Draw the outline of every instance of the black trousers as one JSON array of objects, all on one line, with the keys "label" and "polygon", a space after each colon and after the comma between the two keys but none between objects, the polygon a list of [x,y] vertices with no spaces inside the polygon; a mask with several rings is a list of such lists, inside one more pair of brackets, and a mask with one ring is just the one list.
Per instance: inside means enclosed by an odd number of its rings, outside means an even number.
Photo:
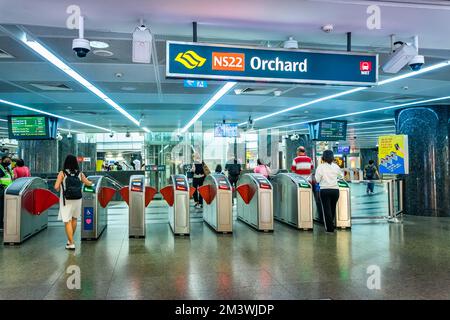
[{"label": "black trousers", "polygon": [[335,228],[336,209],[336,205],[338,201],[339,197],[339,189],[320,189],[320,196],[324,225],[327,232],[333,232]]},{"label": "black trousers", "polygon": [[4,229],[4,196],[5,190],[3,186],[1,186],[0,189],[0,229]]},{"label": "black trousers", "polygon": [[195,178],[194,176],[193,181],[193,187],[196,188],[196,190],[193,196],[196,203],[203,204],[203,199],[197,189],[200,186],[202,186],[204,182],[205,178],[206,177],[199,178]]}]

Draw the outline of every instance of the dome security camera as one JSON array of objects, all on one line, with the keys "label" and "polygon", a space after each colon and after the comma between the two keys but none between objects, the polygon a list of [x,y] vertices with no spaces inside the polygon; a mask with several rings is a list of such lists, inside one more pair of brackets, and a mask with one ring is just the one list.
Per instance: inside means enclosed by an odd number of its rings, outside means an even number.
[{"label": "dome security camera", "polygon": [[126,132],[126,136],[128,139],[131,135],[129,131]]},{"label": "dome security camera", "polygon": [[112,138],[114,137],[114,132],[110,132],[109,137]]},{"label": "dome security camera", "polygon": [[413,71],[419,71],[425,62],[424,56],[422,55],[417,55],[412,59],[410,60],[409,65],[410,69]]},{"label": "dome security camera", "polygon": [[67,135],[67,139],[70,140],[71,140],[73,136],[72,135],[70,131]]},{"label": "dome security camera", "polygon": [[72,48],[75,52],[76,54],[79,58],[83,58],[86,57],[87,53],[89,53],[91,49],[89,40],[81,38],[76,38],[78,39],[74,39],[72,43]]},{"label": "dome security camera", "polygon": [[62,141],[63,139],[63,137],[59,131],[56,136],[56,140],[58,141]]},{"label": "dome security camera", "polygon": [[291,137],[291,141],[295,141],[300,139],[298,138],[300,138],[298,134],[293,134]]}]

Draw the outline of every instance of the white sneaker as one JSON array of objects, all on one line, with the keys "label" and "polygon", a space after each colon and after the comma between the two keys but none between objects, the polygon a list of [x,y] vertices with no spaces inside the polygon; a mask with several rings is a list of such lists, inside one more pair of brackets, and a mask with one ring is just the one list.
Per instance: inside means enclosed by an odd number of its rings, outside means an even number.
[{"label": "white sneaker", "polygon": [[67,243],[65,247],[67,250],[75,250],[75,244],[71,244]]}]

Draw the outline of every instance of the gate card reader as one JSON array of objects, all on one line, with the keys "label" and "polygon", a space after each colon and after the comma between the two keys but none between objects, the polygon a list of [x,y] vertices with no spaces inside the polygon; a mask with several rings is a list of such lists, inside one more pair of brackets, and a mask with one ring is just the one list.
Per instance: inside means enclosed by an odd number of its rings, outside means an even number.
[{"label": "gate card reader", "polygon": [[3,238],[4,236],[4,244],[19,244],[47,227],[48,223],[48,215],[47,210],[52,206],[59,202],[59,198],[55,194],[48,190],[48,185],[43,179],[36,177],[29,177],[25,178],[20,178],[14,181],[5,191],[4,207],[5,209]]},{"label": "gate card reader", "polygon": [[240,195],[237,199],[237,218],[260,231],[273,231],[273,188],[268,179],[261,174],[253,173],[247,173],[242,175],[238,181],[238,185],[236,189]]},{"label": "gate card reader", "polygon": [[274,190],[274,218],[280,221],[296,227],[297,229],[309,230],[313,229],[313,201],[312,188],[310,184],[306,179],[299,175],[294,173],[280,173],[272,177],[272,182]]},{"label": "gate card reader", "polygon": [[156,189],[145,185],[145,175],[131,175],[129,185],[120,189],[120,194],[129,207],[129,237],[138,237],[145,238],[146,232],[145,213],[145,209],[150,203],[156,193]]},{"label": "gate card reader", "polygon": [[233,217],[232,214],[232,187],[226,176],[222,174],[209,174],[205,179],[204,183],[198,190],[206,204],[203,210],[203,220],[207,223],[216,231],[225,233],[232,232]]},{"label": "gate card reader", "polygon": [[82,193],[82,213],[81,236],[81,240],[94,240],[98,239],[106,227],[107,225],[107,206],[114,196],[116,191],[120,189],[120,185],[110,178],[106,176],[90,176],[86,178],[94,184],[91,186],[83,186]]},{"label": "gate card reader", "polygon": [[[339,199],[337,203],[335,224],[336,228],[351,228],[351,198],[350,187],[347,181],[340,179],[342,180],[338,180],[339,192]],[[314,220],[323,223],[323,218],[320,205],[321,207],[320,199],[314,203],[313,207],[314,215]],[[318,192],[315,192],[316,197],[318,197]]]},{"label": "gate card reader", "polygon": [[189,202],[196,189],[190,186],[186,176],[184,175],[171,175],[171,184],[161,189],[160,192],[168,204],[169,206],[169,224],[172,230],[175,235],[189,235],[190,231],[190,204]]}]

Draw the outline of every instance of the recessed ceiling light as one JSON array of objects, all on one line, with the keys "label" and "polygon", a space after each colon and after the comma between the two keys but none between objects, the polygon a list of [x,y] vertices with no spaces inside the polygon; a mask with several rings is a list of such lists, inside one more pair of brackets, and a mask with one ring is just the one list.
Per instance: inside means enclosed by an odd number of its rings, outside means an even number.
[{"label": "recessed ceiling light", "polygon": [[105,49],[109,47],[109,44],[105,42],[99,41],[90,41],[90,46],[94,48],[101,49]]},{"label": "recessed ceiling light", "polygon": [[121,87],[121,90],[126,91],[135,91],[136,89],[135,87],[129,86],[128,86]]},{"label": "recessed ceiling light", "polygon": [[113,56],[113,52],[107,50],[103,50],[99,49],[100,50],[94,50],[93,53],[98,56],[104,57],[108,57]]}]

